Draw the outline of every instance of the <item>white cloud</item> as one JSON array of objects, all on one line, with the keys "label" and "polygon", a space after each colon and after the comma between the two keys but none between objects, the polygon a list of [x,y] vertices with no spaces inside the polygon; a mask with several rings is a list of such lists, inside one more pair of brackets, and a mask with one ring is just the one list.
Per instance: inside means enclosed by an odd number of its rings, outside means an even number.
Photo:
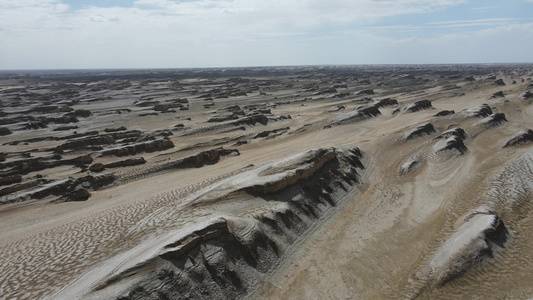
[{"label": "white cloud", "polygon": [[479,23],[484,23],[505,22],[514,20],[515,19],[507,18],[491,18],[489,19],[485,19],[465,20],[455,20],[451,21],[433,22],[428,23],[426,24],[435,25],[454,24],[458,24]]},{"label": "white cloud", "polygon": [[[401,15],[426,13],[465,3],[465,0],[329,0],[290,0],[228,0],[222,1],[208,0],[186,1],[156,0],[136,0],[132,7],[107,7],[85,6],[79,9],[73,9],[60,0],[0,0],[0,58],[0,68],[58,68],[141,67],[176,67],[331,63],[350,63],[447,62],[453,58],[466,61],[480,58],[484,55],[466,55],[490,45],[494,48],[486,53],[503,53],[504,46],[491,44],[503,38],[509,46],[523,39],[517,37],[518,33],[533,41],[528,24],[508,25],[514,20],[507,18],[446,21],[417,25],[395,25],[381,26],[379,21]],[[430,27],[462,27],[466,29],[480,25],[494,27],[494,31],[467,31],[456,35],[442,34],[430,40],[416,35]],[[519,38],[516,42],[505,37],[505,34]],[[463,58],[457,53],[456,49],[462,49]],[[465,45],[473,47],[469,51]],[[508,61],[500,56],[500,61]]]},{"label": "white cloud", "polygon": [[487,6],[483,7],[480,7],[472,8],[473,11],[481,12],[482,11],[492,10],[495,9],[500,8],[500,6]]},{"label": "white cloud", "polygon": [[526,23],[524,24],[515,24],[505,25],[474,31],[465,31],[451,34],[447,34],[432,38],[423,38],[415,37],[407,39],[397,39],[388,37],[374,40],[379,43],[380,47],[387,48],[393,47],[395,50],[405,54],[404,58],[406,63],[473,63],[496,62],[530,62],[531,58],[527,50],[533,48],[533,23]]},{"label": "white cloud", "polygon": [[[249,33],[260,31],[283,31],[314,28],[331,24],[355,22],[363,23],[390,16],[413,13],[422,13],[465,2],[461,0],[441,0],[437,1],[421,0],[386,1],[366,0],[353,1],[345,0],[332,0],[328,1],[312,0],[297,0],[293,1],[275,0],[271,1],[255,0],[237,0],[225,1],[205,0],[181,2],[166,0],[139,0],[134,3],[134,7],[127,8],[113,7],[108,8],[86,7],[76,11],[68,11],[69,7],[58,0],[27,0],[9,1],[3,0],[0,4],[0,25],[14,31],[24,28],[43,28],[64,27],[65,23],[76,24],[75,20],[91,15],[93,20],[113,14],[113,18],[119,18],[134,27],[141,23],[145,26],[151,26],[158,28],[160,23],[182,27],[187,30],[193,27],[202,29],[201,31],[208,35],[210,30],[221,27],[233,31]],[[48,19],[49,23],[43,24],[43,19]]]}]

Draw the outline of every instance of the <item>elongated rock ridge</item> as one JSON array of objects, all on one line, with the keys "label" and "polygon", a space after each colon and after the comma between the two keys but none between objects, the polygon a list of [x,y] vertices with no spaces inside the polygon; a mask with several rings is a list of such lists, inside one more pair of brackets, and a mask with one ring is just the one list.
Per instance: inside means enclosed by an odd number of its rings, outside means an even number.
[{"label": "elongated rock ridge", "polygon": [[[312,150],[267,164],[229,178],[202,190],[186,199],[182,205],[196,208],[215,203],[219,203],[237,197],[243,201],[265,206],[251,215],[228,212],[179,230],[160,235],[150,242],[139,245],[137,254],[124,261],[111,261],[104,264],[110,266],[117,265],[105,278],[89,284],[86,296],[122,299],[180,299],[203,298],[218,299],[241,298],[266,281],[279,262],[286,258],[297,245],[300,238],[308,234],[339,206],[355,198],[368,173],[369,159],[356,147],[343,147]],[[76,282],[57,296],[61,297],[80,294]],[[77,281],[91,280],[89,274],[87,279],[82,278]]]}]

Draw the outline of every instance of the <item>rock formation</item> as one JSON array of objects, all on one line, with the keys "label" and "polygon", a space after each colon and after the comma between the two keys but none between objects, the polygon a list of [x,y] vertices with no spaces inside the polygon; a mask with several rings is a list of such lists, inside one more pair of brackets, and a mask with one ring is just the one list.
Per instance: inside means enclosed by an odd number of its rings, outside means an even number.
[{"label": "rock formation", "polygon": [[328,120],[328,125],[343,125],[352,123],[359,122],[381,115],[381,113],[377,107],[373,106],[368,106],[370,107],[365,107],[346,113],[333,117]]},{"label": "rock formation", "polygon": [[430,123],[423,123],[410,130],[406,131],[404,134],[404,136],[406,140],[410,140],[421,137],[429,135],[435,133],[435,129],[433,125]]},{"label": "rock formation", "polygon": [[[351,147],[339,148],[315,149],[289,158],[276,161],[229,178],[214,186],[206,188],[196,195],[185,199],[183,203],[197,207],[241,195],[254,199],[270,199],[270,208],[261,213],[239,217],[228,214],[194,225],[173,234],[161,236],[149,242],[160,247],[148,255],[140,255],[126,261],[110,261],[111,264],[119,263],[105,280],[95,282],[90,285],[94,289],[86,296],[93,297],[118,297],[122,299],[132,299],[162,297],[169,299],[206,297],[213,298],[240,298],[265,281],[267,275],[281,258],[289,253],[301,236],[307,234],[314,224],[330,213],[333,208],[342,204],[346,195],[356,193],[361,184],[365,160],[359,149]],[[67,296],[71,291],[65,290],[57,296]],[[342,185],[343,189],[336,189],[336,185]],[[139,244],[139,250],[147,245]]]},{"label": "rock formation", "polygon": [[495,113],[475,123],[473,126],[477,126],[494,127],[498,126],[505,122],[509,122],[506,118],[504,113]]},{"label": "rock formation", "polygon": [[455,114],[455,111],[453,110],[442,110],[444,111],[439,111],[437,114],[433,115],[437,117],[442,116],[446,116]]},{"label": "rock formation", "polygon": [[486,117],[492,114],[492,111],[490,107],[486,104],[482,104],[477,106],[476,106],[466,109],[461,112],[462,115],[469,117]]},{"label": "rock formation", "polygon": [[404,112],[407,113],[411,113],[419,111],[433,108],[431,101],[427,100],[420,100],[408,105],[405,110]]},{"label": "rock formation", "polygon": [[503,147],[508,147],[513,146],[530,143],[533,142],[533,130],[529,129],[528,130],[524,130],[519,132],[513,136],[510,140],[507,141]]}]

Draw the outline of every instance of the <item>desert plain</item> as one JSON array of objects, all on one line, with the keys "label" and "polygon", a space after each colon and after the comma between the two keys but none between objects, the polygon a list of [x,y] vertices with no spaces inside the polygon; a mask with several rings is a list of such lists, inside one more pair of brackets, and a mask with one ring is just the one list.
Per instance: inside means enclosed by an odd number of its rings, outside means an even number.
[{"label": "desert plain", "polygon": [[0,299],[524,299],[533,297],[533,130],[533,64],[476,64],[472,65],[386,65],[137,70],[2,71],[0,81]]}]

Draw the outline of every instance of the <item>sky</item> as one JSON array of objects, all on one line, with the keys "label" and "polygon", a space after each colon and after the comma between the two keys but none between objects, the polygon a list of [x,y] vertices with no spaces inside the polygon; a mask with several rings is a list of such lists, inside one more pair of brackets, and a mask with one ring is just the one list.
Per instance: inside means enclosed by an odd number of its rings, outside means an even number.
[{"label": "sky", "polygon": [[0,70],[31,69],[153,68],[234,67],[253,66],[310,65],[395,64],[499,63],[533,62],[533,0],[276,0],[0,0]]}]

